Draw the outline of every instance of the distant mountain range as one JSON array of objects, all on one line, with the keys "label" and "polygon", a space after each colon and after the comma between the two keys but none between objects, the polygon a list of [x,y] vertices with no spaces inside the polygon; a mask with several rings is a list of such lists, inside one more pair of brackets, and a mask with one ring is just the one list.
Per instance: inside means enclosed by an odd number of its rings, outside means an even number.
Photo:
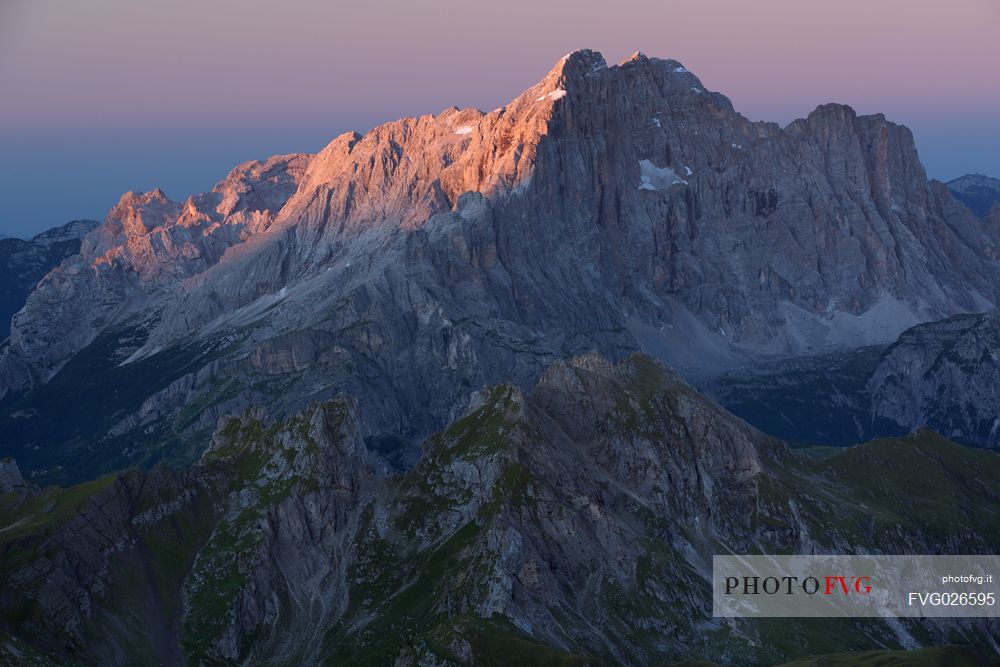
[{"label": "distant mountain range", "polygon": [[947,186],[951,189],[955,197],[964,203],[979,216],[986,216],[993,207],[1000,202],[1000,179],[993,178],[978,174],[969,174],[948,182]]},{"label": "distant mountain range", "polygon": [[[239,166],[210,192],[176,203],[161,192],[128,193],[83,243],[79,253],[42,279],[12,323],[10,342],[0,353],[0,395],[5,395],[13,452],[29,470],[59,462],[81,473],[161,459],[188,463],[198,455],[220,416],[259,403],[278,416],[345,391],[359,398],[364,430],[404,466],[415,460],[420,439],[463,411],[476,387],[505,380],[528,385],[554,360],[593,349],[614,359],[642,349],[699,381],[758,360],[780,359],[892,342],[913,324],[993,307],[1000,290],[1000,226],[985,225],[940,184],[927,180],[908,130],[879,116],[857,116],[848,106],[826,105],[786,127],[748,121],[678,62],[637,55],[612,68],[595,52],[578,50],[560,61],[541,81],[498,110],[453,109],[338,137],[317,155],[287,155]],[[64,401],[81,381],[92,387],[87,401]]]},{"label": "distant mountain range", "polygon": [[1000,455],[981,447],[999,447],[1000,322],[1000,206],[982,213],[960,198],[975,188],[927,180],[908,128],[831,103],[786,126],[747,120],[678,61],[635,55],[612,67],[595,51],[565,55],[536,85],[492,112],[456,108],[339,136],[317,154],[286,154],[240,165],[210,191],[179,202],[159,190],[126,193],[101,224],[81,221],[29,241],[3,240],[11,333],[0,349],[0,556],[0,664],[497,664],[642,665],[708,659],[725,665],[767,664],[840,650],[932,648],[918,655],[945,664],[986,664],[1000,640],[996,624],[973,620],[720,621],[711,617],[708,583],[712,553],[996,553],[1000,545]]}]

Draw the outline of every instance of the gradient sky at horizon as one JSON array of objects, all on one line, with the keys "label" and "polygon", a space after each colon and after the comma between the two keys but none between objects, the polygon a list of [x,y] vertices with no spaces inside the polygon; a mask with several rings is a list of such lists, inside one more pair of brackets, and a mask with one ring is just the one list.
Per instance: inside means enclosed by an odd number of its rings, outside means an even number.
[{"label": "gradient sky at horizon", "polygon": [[796,0],[721,1],[634,0],[629,3],[527,0],[475,3],[452,0],[339,2],[240,0],[0,0],[0,233],[25,237],[77,217],[102,218],[124,191],[160,187],[175,200],[209,189],[238,163],[278,153],[318,150],[343,130],[364,130],[389,119],[438,111],[453,104],[492,110],[537,81],[565,53],[581,46],[601,51],[610,64],[636,51],[681,60],[708,88],[725,93],[748,118],[786,123],[825,102],[846,102],[862,113],[881,113],[912,128],[929,177],[947,180],[972,171],[1000,177],[1000,1],[952,0],[948,3],[907,0],[841,0],[831,3]]}]

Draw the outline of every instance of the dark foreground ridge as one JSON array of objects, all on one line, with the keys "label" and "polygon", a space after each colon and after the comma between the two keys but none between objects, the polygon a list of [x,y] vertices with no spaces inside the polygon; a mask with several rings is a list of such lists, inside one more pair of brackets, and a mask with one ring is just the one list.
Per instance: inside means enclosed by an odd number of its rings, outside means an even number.
[{"label": "dark foreground ridge", "polygon": [[528,394],[508,383],[478,391],[467,413],[427,440],[418,464],[406,474],[382,475],[363,443],[355,400],[341,396],[274,423],[254,411],[221,422],[209,449],[190,470],[126,470],[69,488],[37,488],[23,482],[10,460],[1,467],[0,649],[9,663],[98,664],[645,665],[704,658],[726,665],[773,664],[814,654],[960,643],[968,648],[933,648],[913,654],[831,658],[823,664],[926,664],[982,664],[998,630],[981,619],[940,621],[849,619],[730,621],[712,619],[708,578],[713,553],[996,553],[1000,545],[1000,458],[993,452],[965,448],[928,431],[861,444],[821,462],[802,457],[727,413],[649,357],[635,354],[616,366],[595,355],[552,364]]}]

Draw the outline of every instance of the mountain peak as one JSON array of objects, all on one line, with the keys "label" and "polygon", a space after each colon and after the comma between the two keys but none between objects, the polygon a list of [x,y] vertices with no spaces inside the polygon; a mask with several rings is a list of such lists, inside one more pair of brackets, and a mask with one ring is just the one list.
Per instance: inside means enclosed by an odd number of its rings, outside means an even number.
[{"label": "mountain peak", "polygon": [[1000,179],[993,178],[980,173],[972,173],[961,176],[946,183],[947,186],[953,190],[964,192],[973,187],[986,187],[1000,190]]},{"label": "mountain peak", "polygon": [[599,52],[588,49],[578,49],[563,56],[544,78],[542,83],[550,83],[562,88],[571,83],[593,73],[607,68],[607,64],[603,56]]},{"label": "mountain peak", "polygon": [[139,236],[158,226],[167,224],[172,217],[176,217],[181,205],[169,199],[159,187],[146,192],[129,191],[123,194],[117,205],[110,212],[107,218],[107,222],[121,228],[127,237]]},{"label": "mountain peak", "polygon": [[594,68],[607,67],[606,62],[603,56],[600,52],[585,48],[575,50],[565,55],[560,61],[562,64],[575,67],[582,66],[589,68]]},{"label": "mountain peak", "polygon": [[986,216],[994,206],[1000,203],[1000,179],[993,178],[982,174],[967,174],[945,183],[955,196],[980,217]]},{"label": "mountain peak", "polygon": [[49,229],[37,235],[31,239],[32,242],[48,244],[63,242],[69,240],[80,240],[101,223],[93,220],[80,219],[71,221],[61,226]]},{"label": "mountain peak", "polygon": [[809,119],[825,117],[841,117],[852,120],[857,117],[857,113],[851,106],[840,103],[831,102],[818,105],[807,117]]},{"label": "mountain peak", "polygon": [[129,191],[124,193],[119,200],[118,206],[126,206],[130,207],[143,206],[154,204],[162,204],[170,202],[166,194],[158,187],[148,191]]}]

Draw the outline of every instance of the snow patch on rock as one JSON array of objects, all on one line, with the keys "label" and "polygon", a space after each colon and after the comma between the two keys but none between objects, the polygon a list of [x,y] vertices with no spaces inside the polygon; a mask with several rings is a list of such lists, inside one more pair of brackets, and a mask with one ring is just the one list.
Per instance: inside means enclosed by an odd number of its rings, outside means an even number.
[{"label": "snow patch on rock", "polygon": [[687,181],[683,180],[669,167],[658,167],[648,160],[639,160],[640,174],[640,180],[639,189],[646,190],[662,190],[676,184],[687,184]]}]

